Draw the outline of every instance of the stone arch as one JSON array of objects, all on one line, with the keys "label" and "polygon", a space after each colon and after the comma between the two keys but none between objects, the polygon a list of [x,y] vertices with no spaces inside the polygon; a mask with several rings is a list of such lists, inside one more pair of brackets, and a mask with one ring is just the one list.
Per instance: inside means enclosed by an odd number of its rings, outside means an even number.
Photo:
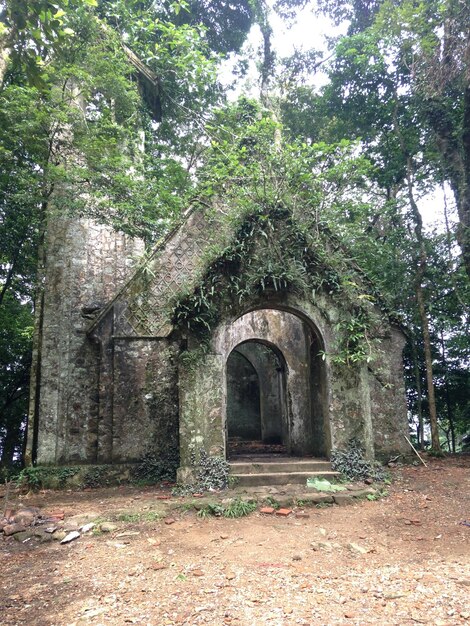
[{"label": "stone arch", "polygon": [[[269,305],[251,310],[220,325],[213,335],[212,345],[215,353],[220,354],[224,363],[234,348],[241,343],[253,340],[273,346],[282,353],[287,367],[286,384],[286,437],[285,442],[287,453],[295,455],[329,456],[331,449],[331,438],[329,429],[326,368],[321,356],[324,346],[323,338],[317,326],[305,312],[288,307],[271,307]],[[227,396],[226,368],[224,368],[222,386],[225,392],[222,399],[222,419],[226,431]]]},{"label": "stone arch", "polygon": [[320,353],[325,347],[322,333],[317,324],[304,311],[298,312],[292,307],[278,307],[266,302],[264,307],[260,306],[231,319],[225,319],[213,332],[209,350],[200,366],[189,372],[185,369],[180,369],[180,448],[182,463],[179,479],[186,480],[184,468],[189,466],[188,462],[194,449],[203,444],[209,454],[226,455],[227,437],[227,359],[235,347],[250,341],[256,341],[273,347],[281,352],[286,364],[286,431],[285,444],[287,453],[296,456],[316,456],[329,457],[331,450],[331,439],[328,406],[327,366]]}]

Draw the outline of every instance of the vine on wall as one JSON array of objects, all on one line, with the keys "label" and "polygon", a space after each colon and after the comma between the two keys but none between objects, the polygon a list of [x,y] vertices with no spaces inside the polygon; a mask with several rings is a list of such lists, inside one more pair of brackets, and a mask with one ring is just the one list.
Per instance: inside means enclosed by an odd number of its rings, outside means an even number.
[{"label": "vine on wall", "polygon": [[[173,302],[173,323],[195,335],[202,345],[208,342],[213,330],[222,319],[257,303],[266,305],[267,301],[278,302],[284,294],[292,293],[308,300],[314,300],[321,313],[329,320],[328,299],[332,300],[340,311],[340,319],[335,320],[334,327],[337,339],[334,352],[329,355],[334,363],[347,366],[373,360],[378,350],[376,335],[386,318],[386,311],[378,306],[377,295],[360,274],[345,258],[343,251],[328,232],[305,222],[300,224],[287,209],[277,207],[266,213],[259,211],[244,216],[239,222],[230,245],[219,249],[213,245],[207,268],[198,285],[193,291],[179,295]],[[190,362],[192,350],[184,353]]]}]

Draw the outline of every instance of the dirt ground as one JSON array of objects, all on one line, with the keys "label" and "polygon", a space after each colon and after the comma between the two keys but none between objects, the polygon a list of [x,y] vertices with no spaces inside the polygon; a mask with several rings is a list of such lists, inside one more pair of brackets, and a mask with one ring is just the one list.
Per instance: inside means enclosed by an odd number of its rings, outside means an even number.
[{"label": "dirt ground", "polygon": [[[436,626],[470,624],[470,527],[461,522],[470,522],[470,457],[429,461],[429,468],[409,466],[393,469],[394,480],[387,497],[377,501],[361,501],[351,505],[303,509],[297,507],[288,517],[255,513],[241,519],[201,518],[185,506],[190,499],[161,500],[164,490],[129,488],[99,489],[87,492],[48,492],[20,497],[22,504],[52,511],[62,509],[71,525],[97,516],[115,520],[121,511],[126,511],[112,532],[90,533],[64,546],[59,543],[19,542],[11,537],[0,539],[0,624],[42,626],[123,626],[130,624],[161,626],[210,624],[215,626],[361,625],[372,624],[391,625],[432,624]],[[155,512],[168,517],[150,522]]]}]

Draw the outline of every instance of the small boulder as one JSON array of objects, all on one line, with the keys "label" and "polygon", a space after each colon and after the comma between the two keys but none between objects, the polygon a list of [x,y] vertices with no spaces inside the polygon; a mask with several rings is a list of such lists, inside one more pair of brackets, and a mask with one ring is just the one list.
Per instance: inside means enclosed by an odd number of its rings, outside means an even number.
[{"label": "small boulder", "polygon": [[114,524],[109,522],[104,522],[100,524],[99,528],[101,531],[102,532],[112,532],[116,531],[118,527]]},{"label": "small boulder", "polygon": [[59,529],[52,534],[52,539],[56,541],[62,541],[67,535],[67,534],[64,530],[60,529]]},{"label": "small boulder", "polygon": [[13,518],[13,522],[21,525],[25,527],[33,524],[37,516],[29,509],[24,509],[26,510],[21,510],[16,513]]},{"label": "small boulder", "polygon": [[5,536],[10,536],[20,532],[22,532],[26,530],[25,526],[21,524],[17,523],[12,523],[14,524],[9,524],[5,526],[4,525],[3,532]]},{"label": "small boulder", "polygon": [[60,542],[62,544],[70,543],[72,541],[79,538],[80,537],[80,533],[77,531],[71,531],[73,532],[69,532]]},{"label": "small boulder", "polygon": [[32,537],[32,533],[30,530],[26,530],[21,532],[17,533],[13,536],[15,540],[21,543],[24,542]]}]

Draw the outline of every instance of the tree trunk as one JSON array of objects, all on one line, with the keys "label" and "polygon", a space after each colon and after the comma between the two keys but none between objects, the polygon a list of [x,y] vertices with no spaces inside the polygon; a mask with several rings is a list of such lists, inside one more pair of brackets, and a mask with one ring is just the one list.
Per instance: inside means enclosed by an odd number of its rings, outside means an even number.
[{"label": "tree trunk", "polygon": [[[415,168],[413,160],[406,146],[398,120],[397,109],[397,104],[394,113],[394,129],[399,142],[403,157],[406,159],[406,169],[405,178],[410,209],[414,222],[414,230],[418,247],[417,267],[414,284],[420,322],[423,336],[425,363],[431,433],[432,448],[436,453],[440,451],[439,433],[433,376],[432,357],[430,336],[423,282],[427,267],[427,255],[423,233],[423,222],[418,206],[415,200],[413,186],[414,182]],[[395,102],[399,101],[397,96]]]},{"label": "tree trunk", "polygon": [[426,377],[428,392],[428,398],[431,433],[432,450],[436,451],[440,451],[439,433],[433,376],[433,372],[431,346],[429,326],[426,310],[425,299],[420,276],[421,272],[419,268],[415,285],[415,291],[418,305],[418,309],[423,335],[424,351],[426,370]]},{"label": "tree trunk", "polygon": [[422,406],[422,397],[421,376],[415,340],[412,337],[411,342],[411,347],[415,380],[416,385],[417,399],[418,426],[417,430],[418,448],[422,448],[424,441],[424,424]]},{"label": "tree trunk", "polygon": [[431,434],[432,449],[438,453],[441,449],[439,439],[439,430],[433,378],[433,371],[431,345],[428,316],[427,316],[425,296],[423,286],[423,281],[427,266],[427,256],[423,234],[423,229],[422,218],[414,197],[413,188],[413,163],[409,156],[407,162],[407,172],[406,177],[409,203],[415,224],[414,230],[419,249],[419,256],[417,260],[417,269],[415,279],[415,291],[423,337],[425,362]]},{"label": "tree trunk", "polygon": [[455,430],[454,415],[452,405],[450,398],[449,378],[449,374],[448,367],[445,350],[445,343],[442,328],[440,334],[441,344],[441,348],[442,362],[444,373],[445,394],[446,400],[447,416],[449,424],[449,428],[451,437],[451,452],[454,453],[456,452],[456,441]]}]

